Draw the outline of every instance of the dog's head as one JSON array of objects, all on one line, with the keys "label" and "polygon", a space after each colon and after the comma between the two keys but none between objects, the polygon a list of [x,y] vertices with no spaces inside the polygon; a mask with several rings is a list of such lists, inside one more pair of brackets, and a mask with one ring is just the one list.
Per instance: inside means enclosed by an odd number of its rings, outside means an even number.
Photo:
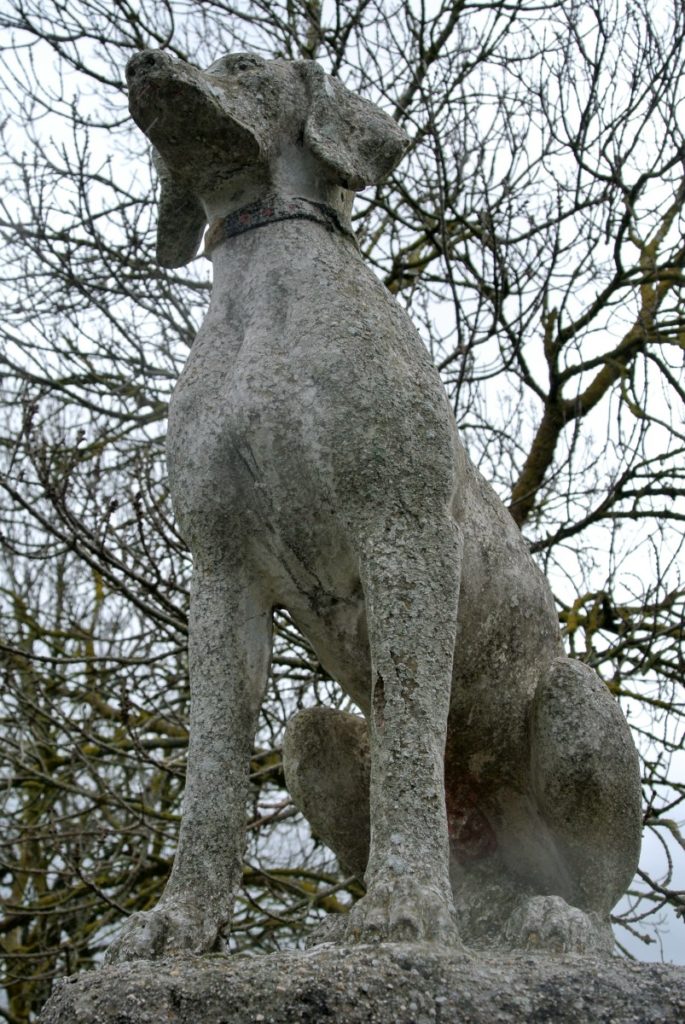
[{"label": "dog's head", "polygon": [[204,72],[161,51],[144,51],[131,58],[127,67],[130,111],[135,121],[152,143],[161,185],[157,254],[161,266],[181,267],[197,254],[207,218],[208,197],[229,195],[233,206],[275,190],[328,202],[347,220],[353,192],[378,182],[396,166],[407,147],[407,137],[394,121],[371,103],[348,91],[313,61],[266,60],[254,54],[230,54],[216,61]]}]

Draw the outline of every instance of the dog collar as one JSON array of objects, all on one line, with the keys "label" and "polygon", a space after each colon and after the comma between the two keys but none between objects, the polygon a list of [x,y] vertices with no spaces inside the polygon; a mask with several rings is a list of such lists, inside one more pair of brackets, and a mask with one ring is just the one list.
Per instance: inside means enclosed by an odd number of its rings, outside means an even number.
[{"label": "dog collar", "polygon": [[212,222],[205,236],[203,254],[208,258],[212,251],[220,242],[252,230],[280,221],[295,219],[304,219],[320,223],[332,230],[342,233],[357,243],[353,232],[342,223],[337,212],[329,205],[300,197],[267,196],[263,199],[232,212],[225,217]]}]

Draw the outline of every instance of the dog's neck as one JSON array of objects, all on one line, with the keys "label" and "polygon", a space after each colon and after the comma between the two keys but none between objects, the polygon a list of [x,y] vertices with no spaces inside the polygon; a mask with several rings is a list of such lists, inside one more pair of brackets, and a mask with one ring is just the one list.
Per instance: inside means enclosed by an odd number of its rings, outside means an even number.
[{"label": "dog's neck", "polygon": [[202,195],[202,201],[210,227],[205,240],[205,256],[220,244],[240,234],[285,220],[300,219],[319,223],[333,231],[354,239],[351,223],[353,192],[330,180],[321,164],[304,147],[285,142],[269,161],[235,169],[216,183],[210,194]]},{"label": "dog's neck", "polygon": [[253,230],[266,227],[279,221],[301,219],[315,222],[321,224],[329,230],[346,235],[356,242],[355,236],[349,224],[344,221],[339,210],[328,204],[302,196],[283,196],[272,193],[212,221],[204,239],[204,254],[209,257],[216,246],[229,239]]}]

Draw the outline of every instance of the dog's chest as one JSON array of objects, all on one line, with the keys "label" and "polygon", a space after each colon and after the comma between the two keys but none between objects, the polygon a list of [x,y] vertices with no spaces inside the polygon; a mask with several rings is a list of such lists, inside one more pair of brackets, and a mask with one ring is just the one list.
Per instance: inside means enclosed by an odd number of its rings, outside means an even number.
[{"label": "dog's chest", "polygon": [[[353,533],[363,518],[378,514],[379,503],[430,509],[449,503],[455,477],[455,428],[442,385],[413,326],[395,301],[359,261],[351,263],[346,250],[320,252],[315,260],[309,250],[298,262],[285,266],[286,239],[260,256],[255,242],[267,231],[248,234],[242,259],[216,281],[211,306],[171,402],[168,441],[170,481],[177,515],[186,535],[198,517],[209,531],[254,536],[261,546],[298,550],[301,560],[331,551]],[[295,245],[296,226],[292,225],[287,241]]]}]

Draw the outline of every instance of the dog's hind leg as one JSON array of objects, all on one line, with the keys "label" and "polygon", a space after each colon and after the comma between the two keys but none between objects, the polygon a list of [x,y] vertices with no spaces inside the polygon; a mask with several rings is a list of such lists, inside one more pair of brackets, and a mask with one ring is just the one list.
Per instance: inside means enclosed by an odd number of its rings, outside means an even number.
[{"label": "dog's hind leg", "polygon": [[632,880],[639,857],[641,824],[639,762],[629,729],[619,707],[597,675],[587,666],[567,658],[555,659],[537,687],[530,718],[531,760],[531,789],[541,827],[549,837],[547,854],[541,845],[538,857],[530,856],[525,873],[539,895],[523,902],[507,924],[505,936],[512,945],[579,951],[610,951],[613,945],[608,912]]},{"label": "dog's hind leg", "polygon": [[366,721],[361,717],[332,708],[314,707],[299,711],[288,723],[283,744],[283,764],[287,787],[294,803],[308,821],[314,833],[336,854],[344,871],[363,879],[368,864],[370,823],[369,818],[370,754]]},{"label": "dog's hind leg", "polygon": [[215,948],[229,922],[241,874],[250,759],[260,705],[266,687],[271,650],[271,608],[254,585],[254,575],[215,551],[195,559],[192,587],[189,652],[191,689],[190,739],[181,831],[172,873],[158,905],[150,911],[132,916],[108,951],[109,962],[186,952],[203,953]]},{"label": "dog's hind leg", "polygon": [[368,894],[352,909],[346,926],[347,938],[358,941],[423,940],[457,941],[449,873],[449,855],[444,789],[444,751],[454,652],[461,559],[461,534],[450,516],[428,518],[423,522],[397,513],[391,518],[373,522],[361,544],[360,574],[364,589],[372,672],[372,705],[369,720],[371,744],[370,804],[371,808],[370,856],[365,878]]}]

